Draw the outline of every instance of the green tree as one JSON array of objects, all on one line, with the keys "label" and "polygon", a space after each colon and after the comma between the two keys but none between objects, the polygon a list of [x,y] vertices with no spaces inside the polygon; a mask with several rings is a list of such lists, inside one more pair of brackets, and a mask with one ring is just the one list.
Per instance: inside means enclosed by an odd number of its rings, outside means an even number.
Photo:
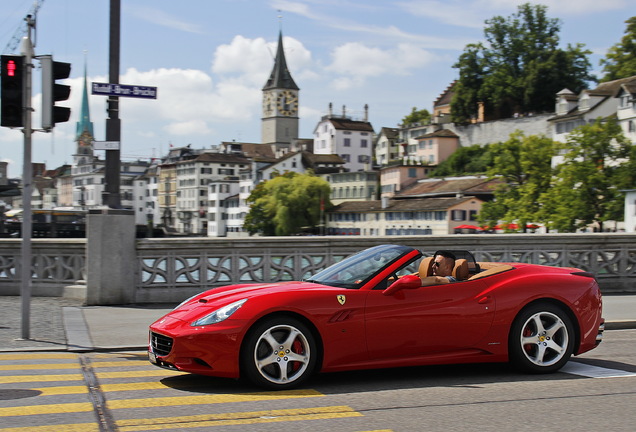
[{"label": "green tree", "polygon": [[489,149],[489,145],[479,146],[481,145],[472,145],[474,146],[461,147],[444,161],[440,163],[436,169],[431,174],[431,176],[456,176],[471,174],[481,174],[486,173],[488,167],[492,165],[493,155]]},{"label": "green tree", "polygon": [[485,118],[505,118],[517,113],[553,111],[554,94],[566,87],[577,93],[587,87],[587,82],[594,79],[589,72],[591,66],[587,56],[592,53],[579,44],[562,49],[558,47],[559,41],[558,33],[560,29],[559,20],[548,18],[546,14],[547,6],[526,4],[518,6],[518,12],[507,18],[498,16],[486,21],[484,32],[486,43],[468,44],[454,66],[460,71],[451,105],[452,119],[456,122],[466,122],[477,115],[479,104],[483,104]]},{"label": "green tree", "polygon": [[422,124],[426,124],[430,123],[431,117],[430,112],[426,109],[417,110],[417,108],[413,106],[411,113],[407,115],[403,118],[401,124],[405,127],[419,123]]},{"label": "green tree", "polygon": [[621,189],[629,186],[634,179],[632,170],[634,166],[630,156],[634,156],[633,146],[624,136],[620,127],[615,119],[604,120],[598,119],[592,124],[584,125],[572,131],[561,148],[566,151],[563,162],[558,166],[552,188],[545,192],[541,198],[550,212],[551,226],[561,231],[569,232],[597,223],[601,232],[604,228],[604,223],[610,220],[622,220],[624,197]]},{"label": "green tree", "polygon": [[322,210],[330,207],[329,195],[331,189],[329,183],[311,173],[305,174],[287,172],[270,180],[260,183],[252,192],[246,201],[251,204],[250,209],[245,219],[244,227],[250,234],[275,235],[281,236],[297,234],[307,229],[315,229],[320,223]]},{"label": "green tree", "polygon": [[552,176],[551,161],[555,147],[554,141],[544,136],[536,135],[525,136],[520,130],[512,133],[507,141],[491,145],[490,151],[494,154],[493,163],[488,172],[489,176],[500,177],[505,183],[495,191],[495,201],[485,204],[482,208],[483,216],[480,216],[480,222],[486,225],[493,226],[493,222],[501,220],[507,223],[517,223],[525,233],[527,222],[543,222],[540,218],[541,204],[539,198],[545,191],[549,189]]},{"label": "green tree", "polygon": [[608,51],[605,58],[601,59],[600,63],[603,67],[604,75],[601,80],[603,82],[624,78],[636,75],[636,15],[625,21],[627,27],[624,35],[620,42],[611,47]]}]

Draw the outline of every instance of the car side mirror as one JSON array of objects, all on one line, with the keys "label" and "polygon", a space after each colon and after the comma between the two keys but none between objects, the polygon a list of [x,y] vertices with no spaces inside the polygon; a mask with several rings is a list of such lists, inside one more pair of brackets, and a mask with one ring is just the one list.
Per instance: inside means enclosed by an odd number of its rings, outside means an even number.
[{"label": "car side mirror", "polygon": [[383,291],[383,295],[388,296],[392,295],[397,292],[404,289],[416,289],[421,287],[421,280],[419,276],[413,274],[401,277],[391,284],[388,288]]}]

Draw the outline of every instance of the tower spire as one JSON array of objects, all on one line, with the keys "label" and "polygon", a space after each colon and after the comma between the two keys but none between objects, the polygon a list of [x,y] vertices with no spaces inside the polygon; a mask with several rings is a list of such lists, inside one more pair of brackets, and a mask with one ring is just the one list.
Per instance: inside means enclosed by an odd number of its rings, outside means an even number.
[{"label": "tower spire", "polygon": [[299,90],[299,88],[294,81],[288,69],[285,56],[283,42],[282,29],[279,33],[277,52],[273,69],[268,80],[262,90],[275,89],[286,89]]},{"label": "tower spire", "polygon": [[87,62],[85,58],[84,77],[84,85],[82,97],[82,101],[79,120],[76,125],[76,134],[75,141],[77,141],[77,155],[92,155],[92,145],[94,138],[93,124],[90,119],[90,114],[88,96],[87,73]]}]

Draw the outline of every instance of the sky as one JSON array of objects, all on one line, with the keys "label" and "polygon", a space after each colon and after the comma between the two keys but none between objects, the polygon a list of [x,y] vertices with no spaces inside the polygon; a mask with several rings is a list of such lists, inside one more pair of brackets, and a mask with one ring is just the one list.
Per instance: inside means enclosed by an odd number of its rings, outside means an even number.
[{"label": "sky", "polygon": [[[453,66],[467,44],[483,41],[485,21],[495,16],[510,17],[525,0],[121,0],[121,33],[120,84],[158,87],[157,99],[120,98],[121,154],[124,160],[165,156],[170,147],[210,148],[224,141],[260,142],[262,89],[272,69],[279,31],[283,33],[287,64],[299,88],[300,138],[311,138],[315,127],[332,102],[336,114],[345,106],[348,115],[361,120],[365,103],[369,106],[369,120],[377,133],[382,127],[394,127],[415,107],[432,111],[433,102],[459,74]],[[70,122],[57,124],[52,133],[34,132],[32,162],[45,163],[49,170],[72,162],[85,73],[89,82],[108,82],[110,0],[43,0],[37,14],[35,38],[35,55],[52,54],[55,60],[72,63],[70,100],[58,104],[72,107]],[[547,17],[560,19],[560,46],[581,43],[593,53],[590,58],[595,74],[601,76],[600,58],[625,35],[625,20],[636,14],[636,0],[529,0],[548,6]],[[3,54],[17,53],[5,49],[24,26],[24,18],[34,6],[33,0],[0,1],[0,48]],[[0,127],[0,160],[9,162],[9,177],[21,177],[24,151],[22,130]],[[90,113],[96,140],[105,141],[106,97],[89,94]],[[33,81],[33,127],[40,127],[40,71],[36,68]],[[104,151],[94,153],[104,159]]]}]

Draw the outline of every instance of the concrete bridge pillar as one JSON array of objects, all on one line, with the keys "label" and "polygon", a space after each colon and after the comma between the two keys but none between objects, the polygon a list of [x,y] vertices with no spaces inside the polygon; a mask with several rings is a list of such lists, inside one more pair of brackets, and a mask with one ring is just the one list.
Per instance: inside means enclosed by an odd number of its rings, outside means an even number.
[{"label": "concrete bridge pillar", "polygon": [[136,234],[134,218],[134,212],[129,210],[105,209],[90,210],[87,219],[87,274],[86,281],[87,285],[86,300],[86,305],[110,305],[134,303],[136,262]]}]

